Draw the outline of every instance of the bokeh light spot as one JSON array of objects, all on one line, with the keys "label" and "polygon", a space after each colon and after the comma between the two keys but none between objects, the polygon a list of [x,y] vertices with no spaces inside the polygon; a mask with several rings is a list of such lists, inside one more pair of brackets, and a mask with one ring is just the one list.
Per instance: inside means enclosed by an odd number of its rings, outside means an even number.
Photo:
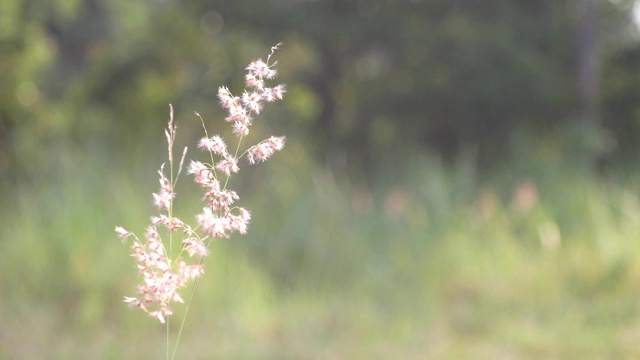
[{"label": "bokeh light spot", "polygon": [[201,29],[206,33],[210,35],[215,35],[219,33],[223,29],[224,25],[224,20],[222,16],[218,12],[214,11],[210,11],[201,16],[200,23]]},{"label": "bokeh light spot", "polygon": [[32,82],[28,81],[20,84],[17,89],[16,94],[17,98],[21,105],[25,107],[29,107],[36,103],[40,97],[40,93],[36,85]]}]

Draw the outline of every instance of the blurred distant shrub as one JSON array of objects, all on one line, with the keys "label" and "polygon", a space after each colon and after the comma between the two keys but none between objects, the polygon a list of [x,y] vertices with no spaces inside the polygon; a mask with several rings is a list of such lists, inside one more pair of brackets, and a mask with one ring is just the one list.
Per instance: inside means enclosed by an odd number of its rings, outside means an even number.
[{"label": "blurred distant shrub", "polygon": [[[161,130],[164,105],[172,101],[178,109],[218,112],[210,101],[219,83],[237,84],[229,76],[248,55],[282,39],[287,45],[284,56],[293,60],[285,75],[292,85],[286,107],[271,117],[276,122],[290,111],[300,120],[291,136],[308,139],[306,149],[338,171],[371,172],[382,155],[400,158],[428,147],[451,156],[473,145],[480,157],[491,160],[502,159],[510,139],[520,130],[542,137],[554,132],[556,125],[575,118],[578,104],[576,25],[577,2],[492,1],[480,3],[439,0],[396,2],[378,0],[342,1],[196,1],[187,3],[176,1],[145,2],[85,0],[64,0],[49,2],[6,0],[0,6],[0,80],[0,173],[5,177],[35,178],[40,169],[57,167],[56,162],[72,163],[88,152],[100,155],[138,157],[136,149],[145,149],[155,143],[152,135]],[[598,0],[603,43],[629,33],[631,2]],[[615,131],[625,137],[623,129],[635,130],[629,105],[611,106],[617,101],[624,101],[634,89],[605,84],[603,96]],[[621,60],[614,55],[610,64],[623,79],[633,68],[615,65]],[[38,155],[45,150],[58,155],[54,163]],[[198,122],[184,136],[194,137]],[[619,50],[603,47],[609,53]]]}]

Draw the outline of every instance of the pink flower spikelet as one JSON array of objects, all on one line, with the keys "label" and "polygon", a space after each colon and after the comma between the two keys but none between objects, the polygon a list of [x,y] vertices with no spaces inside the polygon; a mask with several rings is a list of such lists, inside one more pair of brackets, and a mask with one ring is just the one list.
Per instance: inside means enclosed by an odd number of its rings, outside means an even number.
[{"label": "pink flower spikelet", "polygon": [[164,175],[163,170],[164,166],[163,164],[161,168],[158,172],[160,176],[160,192],[152,194],[154,198],[154,204],[160,209],[169,210],[172,200],[175,196],[170,185],[168,179]]},{"label": "pink flower spikelet", "polygon": [[266,140],[265,140],[249,149],[247,157],[250,164],[254,164],[258,162],[263,162],[267,160],[275,151],[281,150],[284,146],[285,141],[285,137],[275,137],[273,136]]}]

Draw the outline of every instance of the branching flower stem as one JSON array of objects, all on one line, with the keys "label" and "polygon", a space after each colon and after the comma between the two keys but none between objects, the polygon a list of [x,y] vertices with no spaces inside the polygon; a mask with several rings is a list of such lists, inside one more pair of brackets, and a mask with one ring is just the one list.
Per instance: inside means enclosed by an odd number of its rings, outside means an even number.
[{"label": "branching flower stem", "polygon": [[[175,187],[182,171],[187,152],[185,146],[177,169],[174,163],[173,148],[176,137],[173,106],[169,105],[170,115],[165,133],[167,141],[169,176],[164,175],[164,163],[158,172],[160,176],[160,190],[153,194],[154,203],[161,213],[152,217],[143,241],[134,234],[119,226],[114,229],[123,241],[131,238],[132,255],[136,261],[136,268],[142,280],[136,297],[125,297],[124,301],[132,307],[138,307],[164,324],[166,328],[166,360],[175,359],[187,316],[198,279],[203,273],[204,260],[214,239],[227,238],[234,232],[245,234],[251,217],[249,211],[234,204],[239,198],[236,192],[227,188],[231,176],[239,171],[238,161],[246,155],[249,165],[262,162],[284,147],[285,138],[272,136],[242,151],[241,147],[255,116],[261,112],[265,103],[282,99],[286,91],[284,85],[266,87],[266,81],[275,78],[277,73],[269,59],[281,44],[272,47],[266,63],[259,59],[248,64],[245,80],[246,86],[242,96],[235,96],[225,87],[220,87],[218,93],[220,104],[227,112],[226,121],[232,123],[233,132],[237,137],[237,143],[232,156],[227,149],[227,145],[219,135],[209,136],[203,118],[196,112],[202,123],[205,135],[198,143],[198,148],[209,152],[210,164],[191,160],[188,170],[194,177],[194,181],[206,191],[203,200],[205,206],[196,217],[197,224],[192,227],[174,216]],[[185,306],[185,310],[172,353],[170,347],[171,303],[185,303],[179,292],[193,279]],[[173,250],[176,235],[181,237],[180,251]],[[168,234],[164,240],[159,231],[163,226]],[[199,262],[188,264],[189,259],[198,256]]]}]

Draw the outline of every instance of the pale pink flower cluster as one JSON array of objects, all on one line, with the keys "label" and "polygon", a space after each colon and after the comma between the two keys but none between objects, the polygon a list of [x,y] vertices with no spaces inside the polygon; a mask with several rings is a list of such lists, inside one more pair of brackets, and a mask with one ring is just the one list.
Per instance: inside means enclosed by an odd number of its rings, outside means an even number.
[{"label": "pale pink flower cluster", "polygon": [[[164,221],[165,219],[153,218],[151,222],[158,221],[158,223],[150,225],[146,230],[144,244],[135,236],[132,244],[132,255],[136,261],[136,268],[143,282],[138,285],[138,297],[125,297],[125,302],[132,306],[138,307],[164,323],[167,316],[172,314],[169,302],[185,302],[177,291],[187,285],[187,281],[194,279],[203,273],[201,265],[197,264],[188,265],[185,261],[181,260],[174,264],[166,257],[163,243],[158,231],[158,225],[165,225],[169,230],[184,225],[179,221]],[[206,253],[206,248],[202,249],[199,241],[198,244],[187,244],[186,248],[190,255]],[[121,228],[124,234],[116,229],[123,238],[134,235]]]},{"label": "pale pink flower cluster", "polygon": [[[213,238],[227,238],[233,232],[246,233],[250,214],[245,208],[231,206],[239,197],[235,192],[222,188],[217,176],[216,170],[221,171],[227,178],[239,171],[238,159],[228,151],[226,144],[219,135],[205,137],[199,141],[199,148],[210,152],[212,160],[219,159],[213,164],[206,164],[196,161],[192,161],[188,172],[194,174],[196,183],[205,188],[205,194],[202,200],[208,204],[197,217],[198,224],[204,233]],[[265,62],[260,59],[253,62],[247,67],[246,88],[241,97],[234,96],[227,87],[219,87],[218,96],[221,105],[227,112],[226,122],[233,122],[233,133],[241,138],[248,134],[253,121],[252,115],[261,113],[265,101],[269,102],[282,99],[285,89],[284,85],[278,85],[274,87],[267,87],[265,80],[275,78],[277,71],[269,63],[269,59],[278,46],[275,46]],[[250,164],[254,164],[259,161],[264,161],[276,151],[284,148],[285,136],[277,137],[273,136],[244,151]],[[237,148],[235,154],[239,153]]]},{"label": "pale pink flower cluster", "polygon": [[275,137],[273,136],[268,139],[263,141],[249,149],[247,157],[250,164],[254,164],[258,162],[263,162],[267,160],[275,151],[281,150],[284,146],[285,141],[285,137]]},{"label": "pale pink flower cluster", "polygon": [[[160,190],[153,194],[154,205],[162,212],[158,217],[152,217],[142,242],[135,234],[120,227],[115,228],[116,234],[125,241],[132,237],[132,255],[136,262],[136,268],[141,278],[136,297],[125,297],[125,302],[132,306],[140,308],[163,323],[172,313],[170,302],[184,302],[178,291],[203,273],[201,262],[188,264],[182,255],[185,251],[189,256],[202,258],[208,254],[208,245],[213,238],[228,238],[234,231],[245,235],[251,216],[246,209],[233,205],[239,198],[236,192],[225,188],[230,176],[239,171],[238,161],[245,153],[250,164],[266,161],[274,152],[284,148],[285,136],[271,137],[249,148],[238,157],[240,141],[232,155],[226,144],[219,135],[201,139],[197,146],[211,154],[211,164],[191,160],[187,173],[194,174],[194,181],[204,189],[205,193],[202,200],[207,204],[196,218],[198,232],[179,219],[172,216],[175,183],[181,172],[186,154],[185,147],[175,178],[168,179],[163,165],[159,171],[160,179]],[[246,88],[241,97],[233,96],[227,87],[220,87],[218,94],[221,105],[227,112],[226,121],[233,123],[233,131],[240,139],[248,134],[253,121],[252,115],[261,113],[265,102],[271,102],[282,98],[285,91],[284,84],[267,88],[265,80],[275,78],[277,72],[268,61],[279,45],[275,45],[265,63],[261,60],[254,61],[247,67]],[[171,108],[169,123],[166,132],[169,155],[170,172],[173,172],[173,145],[177,128],[173,125],[173,109]],[[174,236],[182,237],[179,255],[167,253]],[[160,234],[159,228],[168,235],[163,239]],[[222,174],[226,177],[223,181],[219,178]],[[209,237],[209,243],[203,243]]]},{"label": "pale pink flower cluster", "polygon": [[218,96],[221,106],[228,112],[228,116],[224,119],[228,122],[233,122],[233,131],[238,136],[244,136],[249,134],[249,127],[253,122],[252,114],[258,114],[262,111],[265,101],[270,102],[282,99],[286,90],[284,85],[282,84],[271,87],[266,86],[265,80],[275,78],[277,74],[276,70],[272,68],[275,64],[269,65],[268,62],[270,57],[278,46],[275,46],[267,59],[266,63],[261,59],[252,62],[246,69],[248,72],[245,78],[246,88],[241,97],[235,96],[231,93],[227,87],[219,87]]},{"label": "pale pink flower cluster", "polygon": [[161,210],[169,210],[172,200],[175,196],[170,185],[169,181],[164,174],[164,163],[158,172],[160,176],[160,192],[152,194],[154,198],[154,204]]},{"label": "pale pink flower cluster", "polygon": [[[204,233],[209,235],[213,238],[228,238],[231,232],[237,231],[245,235],[250,216],[248,211],[239,207],[232,208],[231,206],[239,197],[236,192],[226,189],[222,189],[213,169],[202,163],[197,161],[192,161],[188,172],[195,175],[195,182],[204,188],[206,192],[202,200],[208,204],[197,217],[197,222]],[[235,209],[237,214],[231,213]],[[227,176],[231,174],[224,171]],[[222,160],[219,164],[224,162],[226,160]],[[219,165],[215,168],[221,169]]]},{"label": "pale pink flower cluster", "polygon": [[[202,240],[197,233],[181,220],[172,216],[172,202],[175,197],[173,189],[175,184],[165,176],[164,163],[159,171],[160,181],[160,190],[153,194],[154,204],[163,212],[158,216],[151,217],[151,222],[145,233],[144,241],[140,240],[134,233],[128,231],[121,227],[115,229],[120,238],[126,240],[132,236],[132,255],[136,262],[136,268],[142,280],[138,286],[137,297],[125,297],[124,301],[133,307],[139,307],[163,323],[172,313],[170,302],[185,302],[179,293],[180,289],[186,286],[188,281],[194,279],[202,274],[203,270],[201,264],[187,264],[181,255],[182,251],[172,262],[171,254],[167,254],[164,242],[158,230],[164,227],[171,240],[173,234],[180,231],[184,238],[182,242],[182,250],[186,251],[190,256],[205,256],[208,251]],[[166,132],[167,136],[169,155],[169,162],[173,166],[172,148],[175,137],[175,127],[173,123],[173,113],[172,108],[168,127]],[[176,177],[179,176],[186,152],[185,148]]]}]

